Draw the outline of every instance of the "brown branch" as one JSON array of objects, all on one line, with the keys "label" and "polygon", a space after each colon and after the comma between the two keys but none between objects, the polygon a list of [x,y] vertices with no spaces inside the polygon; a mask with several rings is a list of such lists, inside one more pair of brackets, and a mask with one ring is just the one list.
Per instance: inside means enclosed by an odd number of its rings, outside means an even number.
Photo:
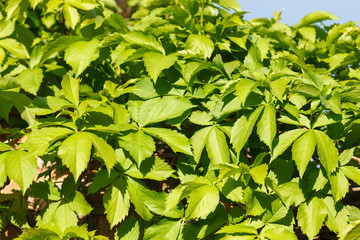
[{"label": "brown branch", "polygon": [[358,157],[352,156],[352,159],[356,161],[360,164],[360,158]]}]

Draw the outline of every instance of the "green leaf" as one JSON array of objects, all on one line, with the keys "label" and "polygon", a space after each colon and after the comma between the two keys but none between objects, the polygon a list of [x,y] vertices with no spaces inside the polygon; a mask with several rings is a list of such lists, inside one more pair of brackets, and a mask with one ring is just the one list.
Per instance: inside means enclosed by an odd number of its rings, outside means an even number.
[{"label": "green leaf", "polygon": [[308,130],[302,129],[295,129],[281,134],[277,140],[273,142],[272,154],[271,161],[272,161],[282,154],[292,143],[304,133]]},{"label": "green leaf", "polygon": [[213,2],[220,5],[222,7],[223,7],[227,9],[232,9],[238,12],[241,12],[242,10],[239,4],[236,0],[215,0],[211,1]]},{"label": "green leaf", "polygon": [[165,56],[159,53],[153,52],[149,52],[144,54],[143,58],[146,69],[155,84],[158,78],[158,77],[163,70],[170,68],[174,64],[177,59],[176,55],[171,55]]},{"label": "green leaf", "polygon": [[250,174],[254,181],[259,184],[264,185],[265,179],[268,173],[268,166],[267,164],[263,164],[249,169],[250,173]]},{"label": "green leaf", "polygon": [[209,134],[212,129],[212,127],[205,127],[207,128],[203,128],[196,132],[195,133],[191,138],[190,140],[194,151],[194,158],[197,163],[199,163],[201,156],[203,150],[207,143]]},{"label": "green leaf", "polygon": [[63,163],[68,167],[70,171],[74,176],[75,180],[77,180],[81,174],[87,167],[88,163],[90,160],[91,151],[92,143],[92,139],[88,137],[88,134],[83,132],[77,132],[72,135],[63,141],[63,142],[59,148],[58,153]]},{"label": "green leaf", "polygon": [[115,234],[115,240],[138,240],[140,236],[140,231],[139,222],[133,215],[125,221],[124,221],[117,230]]},{"label": "green leaf", "polygon": [[62,88],[64,92],[66,98],[77,107],[79,104],[79,91],[80,81],[82,80],[74,78],[67,75],[65,75],[61,83]]},{"label": "green leaf", "polygon": [[131,156],[135,159],[136,163],[140,166],[141,162],[152,155],[156,148],[155,145],[153,138],[143,132],[143,131],[140,130],[134,133],[130,133],[124,136],[121,136],[119,141],[119,145],[129,152]]},{"label": "green leaf", "polygon": [[167,96],[162,98],[155,98],[145,101],[141,106],[139,112],[139,119],[141,126],[145,126],[149,124],[163,121],[181,116],[185,111],[190,109],[194,107],[191,103],[187,98],[180,98],[171,96]]},{"label": "green leaf", "polygon": [[72,209],[69,204],[61,204],[55,211],[52,216],[52,221],[55,225],[59,227],[62,232],[63,232],[68,228],[77,225],[78,219],[76,215]]},{"label": "green leaf", "polygon": [[144,204],[144,200],[141,192],[140,191],[141,185],[137,182],[131,178],[129,177],[126,182],[127,182],[128,187],[127,189],[129,193],[130,199],[135,208],[135,210],[143,219],[147,221],[151,220],[153,216],[150,212],[146,205]]},{"label": "green leaf", "polygon": [[337,233],[344,229],[348,223],[348,211],[344,206],[340,211],[335,205],[334,199],[332,197],[328,196],[323,199],[324,205],[323,205],[325,210],[327,214],[326,222],[325,223],[328,228],[332,231]]},{"label": "green leaf", "polygon": [[314,27],[302,27],[298,29],[299,32],[303,37],[304,38],[313,43],[315,43],[316,37],[316,31]]},{"label": "green leaf", "polygon": [[170,165],[169,165],[161,159],[157,157],[150,157],[152,158],[148,158],[141,163],[140,169],[139,170],[135,163],[128,169],[126,170],[126,174],[132,177],[140,179],[150,179],[158,181],[164,181],[168,179],[174,172]]},{"label": "green leaf", "polygon": [[209,132],[207,136],[207,140],[206,147],[207,152],[212,164],[214,165],[218,164],[222,164],[229,163],[230,161],[229,147],[228,147],[225,134],[215,126],[213,126]]},{"label": "green leaf", "polygon": [[41,156],[46,153],[46,151],[51,144],[60,139],[64,138],[68,135],[74,133],[74,131],[70,129],[62,127],[49,127],[45,128],[39,129],[34,129],[28,136],[27,134],[28,140],[24,143],[23,147],[27,150],[32,154],[39,156]]},{"label": "green leaf", "polygon": [[340,167],[341,172],[343,172],[346,176],[348,178],[355,182],[359,185],[360,185],[360,169],[358,167],[352,166],[344,166]]},{"label": "green leaf", "polygon": [[254,90],[258,85],[255,81],[245,78],[241,79],[240,79],[236,85],[236,89],[235,94],[239,99],[243,106],[245,105],[246,100],[250,93],[250,92]]},{"label": "green leaf", "polygon": [[208,37],[203,35],[191,34],[190,34],[185,43],[185,49],[189,51],[194,54],[198,54],[204,58],[206,59],[211,57],[211,55],[214,50],[214,45],[212,40]]},{"label": "green leaf", "polygon": [[321,97],[320,98],[325,107],[329,109],[335,113],[336,114],[340,114],[342,113],[340,97],[340,93],[338,92],[334,92],[336,93],[333,93],[330,99],[326,100],[325,98]]},{"label": "green leaf", "polygon": [[264,106],[264,110],[257,125],[257,133],[260,138],[261,142],[262,141],[271,148],[272,146],[272,142],[276,134],[276,111],[274,105],[270,104],[268,104]]},{"label": "green leaf", "polygon": [[14,32],[15,26],[15,21],[13,18],[11,21],[3,19],[0,22],[0,38],[5,38],[9,36]]},{"label": "green leaf", "polygon": [[6,39],[0,39],[0,47],[1,47],[18,57],[18,58],[23,59],[30,58],[30,56],[25,46],[14,39],[8,38],[4,38]]},{"label": "green leaf", "polygon": [[112,183],[106,191],[103,198],[106,217],[110,224],[111,229],[112,228],[123,220],[128,214],[130,206],[130,197],[128,192],[126,189],[126,183],[123,178],[119,178],[114,182]]},{"label": "green leaf", "polygon": [[93,209],[89,203],[87,201],[82,193],[78,191],[76,191],[74,196],[68,204],[71,209],[75,212],[83,216],[85,216],[89,214]]},{"label": "green leaf", "polygon": [[237,202],[243,202],[243,195],[244,195],[243,191],[243,187],[244,187],[242,183],[233,179],[234,178],[227,178],[226,180],[216,184],[216,186],[224,196],[232,201]]},{"label": "green leaf", "polygon": [[37,95],[37,92],[40,87],[41,84],[44,76],[43,75],[42,69],[38,68],[33,68],[35,69],[27,69],[21,72],[17,77],[22,88],[26,91],[33,94],[33,95]]},{"label": "green leaf", "polygon": [[217,234],[228,234],[236,236],[239,239],[253,239],[258,235],[257,231],[255,227],[242,224],[239,224],[235,225],[229,225],[223,226],[218,232],[217,230]]},{"label": "green leaf", "polygon": [[114,66],[119,66],[128,60],[130,56],[131,56],[138,50],[129,47],[129,44],[120,44],[112,51],[111,56],[112,62],[116,65]]},{"label": "green leaf", "polygon": [[51,181],[47,181],[45,182],[40,182],[34,183],[31,187],[31,192],[35,194],[36,197],[43,199],[47,199],[53,201],[57,201],[61,199],[61,195],[58,187]]},{"label": "green leaf", "polygon": [[76,9],[73,7],[67,2],[65,2],[62,7],[65,20],[68,23],[72,29],[76,29],[75,28],[78,23],[80,19],[80,16]]},{"label": "green leaf", "polygon": [[86,10],[90,10],[98,6],[98,5],[95,1],[91,0],[69,0],[65,2],[79,9]]},{"label": "green leaf", "polygon": [[316,11],[308,14],[300,20],[298,24],[293,27],[298,28],[308,25],[312,25],[312,24],[326,20],[336,20],[339,18],[330,13],[322,11]]},{"label": "green leaf", "polygon": [[302,69],[306,78],[312,81],[318,89],[322,90],[323,86],[323,81],[320,75],[317,74],[310,70]]},{"label": "green leaf", "polygon": [[261,231],[260,235],[260,239],[282,240],[284,239],[291,240],[296,240],[298,239],[295,234],[295,233],[284,227],[276,226],[272,227],[274,228],[265,228]]},{"label": "green leaf", "polygon": [[116,162],[116,157],[115,152],[111,145],[110,145],[104,140],[96,135],[92,133],[86,132],[86,133],[91,140],[92,140],[94,148],[95,148],[96,152],[99,156],[105,163],[107,167],[107,169],[112,169]]},{"label": "green leaf", "polygon": [[303,203],[299,205],[297,217],[299,226],[300,226],[303,232],[307,235],[309,239],[313,239],[318,233],[321,228],[326,216],[326,212],[324,210],[323,203],[322,199],[320,199],[316,197],[313,197],[309,202]]},{"label": "green leaf", "polygon": [[239,119],[236,121],[231,131],[231,136],[230,140],[237,153],[239,153],[247,141],[251,134],[254,126],[259,116],[263,109],[262,107],[258,107],[248,117],[244,115]]},{"label": "green leaf", "polygon": [[213,186],[209,185],[203,185],[193,190],[189,195],[188,201],[188,205],[185,212],[185,216],[187,219],[191,219],[200,218],[202,219],[207,217],[211,212],[213,212],[219,203],[219,193],[217,188]]},{"label": "green leaf", "polygon": [[125,34],[121,34],[121,37],[126,41],[132,44],[142,46],[150,49],[157,50],[163,54],[164,55],[165,55],[165,51],[161,43],[162,42],[157,41],[155,37],[152,35],[147,35],[142,32],[138,31],[131,31]]},{"label": "green leaf", "polygon": [[330,183],[333,197],[334,197],[335,202],[337,202],[343,198],[344,198],[347,193],[349,190],[349,185],[350,185],[345,175],[342,171],[343,170],[339,170],[331,175],[329,181],[330,179]]},{"label": "green leaf", "polygon": [[15,106],[15,107],[21,115],[21,118],[25,120],[29,125],[33,124],[35,122],[35,118],[34,114],[31,113],[27,107],[30,105],[31,101],[27,96],[21,93],[10,91],[1,91],[0,98],[0,117],[4,118],[7,122],[8,120],[8,115],[11,109],[11,106]]},{"label": "green leaf", "polygon": [[75,72],[76,77],[77,77],[89,66],[92,61],[96,60],[99,56],[98,46],[100,45],[100,41],[96,39],[93,39],[89,41],[77,41],[66,48],[64,58],[67,64],[69,64]]},{"label": "green leaf", "polygon": [[6,158],[6,172],[9,178],[14,180],[21,188],[24,194],[26,190],[30,185],[35,177],[37,164],[35,157],[22,150],[15,150],[7,153]]},{"label": "green leaf", "polygon": [[292,157],[295,162],[301,178],[302,178],[305,171],[309,162],[312,157],[315,150],[316,142],[316,140],[314,134],[312,130],[308,130],[308,131],[296,140],[293,145],[292,150]]},{"label": "green leaf", "polygon": [[159,239],[170,240],[180,240],[182,235],[181,233],[183,226],[183,220],[173,221],[167,219],[163,219],[158,223],[151,226],[145,230],[144,239],[145,240],[155,240]]},{"label": "green leaf", "polygon": [[317,152],[319,156],[321,164],[322,164],[327,172],[327,174],[329,174],[338,166],[339,162],[339,158],[338,151],[330,137],[323,132],[318,130],[314,130],[314,134],[316,139],[317,145]]},{"label": "green leaf", "polygon": [[359,239],[360,235],[360,220],[359,220],[352,222],[346,226],[346,228],[342,230],[338,236],[339,238],[339,240],[355,240]]},{"label": "green leaf", "polygon": [[6,157],[8,153],[4,152],[6,153],[1,153],[0,156],[0,188],[2,188],[7,179],[6,166],[5,168],[6,161]]},{"label": "green leaf", "polygon": [[37,239],[56,240],[61,240],[61,239],[58,235],[58,234],[48,229],[38,228],[27,228],[29,229],[24,229],[21,235],[17,238],[15,239],[20,240],[33,240]]},{"label": "green leaf", "polygon": [[177,132],[178,131],[162,128],[143,128],[144,132],[150,135],[163,141],[170,146],[173,151],[176,152],[180,152],[184,153],[188,155],[193,155],[191,149],[189,140],[186,136],[182,134]]},{"label": "green leaf", "polygon": [[351,149],[347,149],[342,152],[339,157],[339,161],[341,166],[343,166],[350,162],[351,161],[353,156],[354,156],[354,150],[356,149],[352,148]]}]

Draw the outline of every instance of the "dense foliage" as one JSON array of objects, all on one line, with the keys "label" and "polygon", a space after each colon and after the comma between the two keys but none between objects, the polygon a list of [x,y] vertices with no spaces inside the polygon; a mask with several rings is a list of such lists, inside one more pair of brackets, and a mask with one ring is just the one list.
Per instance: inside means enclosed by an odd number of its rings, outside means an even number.
[{"label": "dense foliage", "polygon": [[[22,190],[0,195],[0,230],[11,224],[22,229],[21,239],[107,239],[94,231],[90,221],[94,214],[105,215],[115,239],[262,239],[296,239],[302,232],[312,239],[324,227],[345,240],[358,239],[360,232],[360,210],[350,190],[360,185],[359,153],[360,133],[360,28],[353,23],[328,26],[320,25],[321,21],[337,19],[332,14],[321,11],[309,14],[293,27],[279,22],[280,14],[271,19],[264,18],[247,21],[243,19],[244,13],[236,0],[155,0],[129,1],[133,14],[126,20],[117,12],[119,8],[110,0],[1,0],[0,8],[0,186],[6,186],[11,178]],[[63,174],[66,179],[56,179],[55,173]],[[102,202],[92,201],[93,196],[99,196]],[[45,163],[39,175],[38,163]],[[28,211],[31,200],[36,206]],[[39,208],[40,203],[45,203],[45,208]]]}]

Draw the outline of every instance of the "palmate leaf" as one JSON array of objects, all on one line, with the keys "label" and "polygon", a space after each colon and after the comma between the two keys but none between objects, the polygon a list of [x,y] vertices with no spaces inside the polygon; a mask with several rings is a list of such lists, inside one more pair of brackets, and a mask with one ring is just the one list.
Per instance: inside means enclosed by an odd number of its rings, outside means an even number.
[{"label": "palmate leaf", "polygon": [[231,131],[231,136],[230,140],[238,154],[239,153],[247,141],[251,134],[256,122],[257,121],[259,116],[263,109],[264,108],[260,107],[255,109],[249,117],[245,116],[245,115],[236,121]]},{"label": "palmate leaf", "polygon": [[130,206],[130,197],[128,192],[126,189],[126,183],[123,178],[118,178],[106,191],[103,198],[106,217],[110,224],[110,227],[113,228],[117,224],[121,222],[128,214]]},{"label": "palmate leaf", "polygon": [[191,149],[189,140],[186,136],[182,134],[177,132],[177,131],[164,128],[143,128],[144,132],[150,135],[163,141],[170,146],[173,151],[176,152],[180,152],[184,153],[188,155],[193,155]]},{"label": "palmate leaf", "polygon": [[158,77],[163,70],[170,68],[174,64],[177,59],[176,55],[171,55],[165,56],[159,53],[153,52],[149,52],[144,54],[143,58],[146,69],[155,84],[156,82]]},{"label": "palmate leaf", "polygon": [[301,178],[305,172],[307,166],[315,150],[316,142],[316,140],[312,130],[309,130],[295,141],[292,148],[292,157],[295,162]]},{"label": "palmate leaf", "polygon": [[98,46],[100,45],[100,41],[96,39],[93,39],[89,41],[78,41],[74,43],[73,43],[65,49],[65,53],[64,58],[67,64],[68,64],[72,67],[75,72],[76,77],[77,77],[89,66],[91,62],[95,60],[99,57]]},{"label": "palmate leaf", "polygon": [[202,218],[206,218],[211,212],[213,212],[219,203],[219,192],[217,188],[211,185],[203,185],[193,190],[189,195],[188,201],[188,205],[185,212],[185,217],[188,219]]},{"label": "palmate leaf", "polygon": [[31,155],[23,150],[15,150],[7,153],[6,158],[5,169],[6,167],[6,172],[9,178],[14,180],[20,187],[24,194],[26,190],[30,185],[35,176],[36,172],[36,167],[37,165],[35,156]]},{"label": "palmate leaf", "polygon": [[326,215],[326,213],[323,206],[323,200],[316,197],[315,197],[310,200],[310,201],[303,203],[299,205],[297,217],[299,226],[300,226],[303,232],[307,235],[309,239],[313,239],[318,233],[325,219]]},{"label": "palmate leaf", "polygon": [[75,180],[77,180],[82,172],[86,169],[89,161],[90,161],[90,157],[92,144],[92,140],[88,137],[87,133],[81,132],[77,132],[72,135],[63,141],[63,142],[59,148],[58,153],[63,163],[68,167],[70,171],[74,176]]},{"label": "palmate leaf", "polygon": [[185,111],[195,107],[187,98],[182,98],[171,96],[167,96],[162,98],[155,98],[145,101],[141,106],[139,112],[139,122],[141,126],[145,126],[149,124],[163,121],[181,116]]}]

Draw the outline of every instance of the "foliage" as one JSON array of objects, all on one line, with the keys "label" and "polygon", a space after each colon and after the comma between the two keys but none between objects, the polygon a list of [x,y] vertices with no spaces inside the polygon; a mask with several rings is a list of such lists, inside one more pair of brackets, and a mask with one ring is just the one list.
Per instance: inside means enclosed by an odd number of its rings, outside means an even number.
[{"label": "foliage", "polygon": [[[87,227],[89,217],[99,211],[104,214],[117,239],[297,239],[293,228],[299,228],[311,239],[318,234],[323,224],[342,239],[358,239],[360,210],[343,198],[350,197],[349,189],[360,184],[359,154],[360,130],[360,29],[353,23],[328,26],[320,25],[321,21],[337,19],[332,14],[321,11],[309,14],[292,27],[279,22],[280,14],[271,19],[264,18],[246,21],[237,0],[129,1],[134,11],[128,20],[116,13],[117,7],[111,0],[11,0],[0,2],[0,135],[0,185],[4,187],[10,178],[20,186],[22,191],[0,195],[0,229],[10,223],[23,229],[23,233],[18,239],[68,239],[106,239]],[[46,208],[36,215],[35,223],[28,222],[28,200],[46,201]],[[63,181],[54,183],[53,170],[70,173]],[[97,194],[104,200],[98,210],[89,199]],[[47,166],[39,176],[36,171],[39,158]]]}]

